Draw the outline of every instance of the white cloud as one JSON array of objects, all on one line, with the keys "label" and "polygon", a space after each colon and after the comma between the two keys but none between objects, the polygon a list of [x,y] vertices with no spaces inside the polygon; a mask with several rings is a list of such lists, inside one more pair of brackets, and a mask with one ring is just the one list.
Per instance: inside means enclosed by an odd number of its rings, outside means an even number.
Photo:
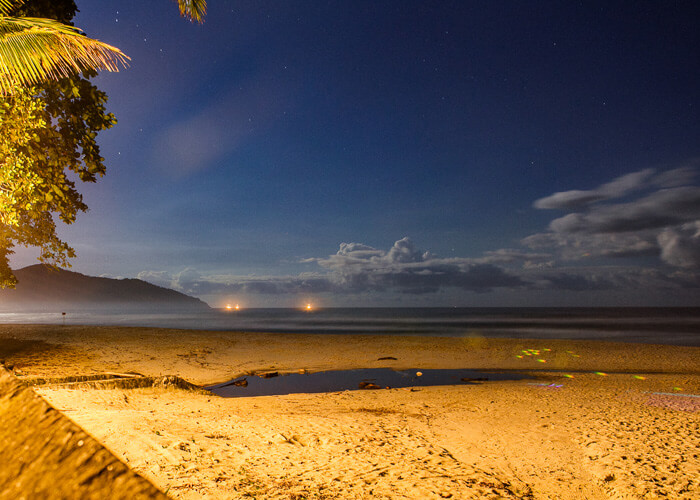
[{"label": "white cloud", "polygon": [[657,256],[660,250],[656,241],[656,236],[654,232],[638,232],[636,233],[601,234],[584,234],[538,233],[524,238],[521,242],[524,246],[534,249],[554,248],[558,253],[559,257],[565,260],[577,260],[601,257],[623,257],[646,256]]},{"label": "white cloud", "polygon": [[137,277],[150,283],[174,289],[185,293],[199,296],[213,294],[239,293],[252,294],[285,294],[308,293],[323,293],[331,290],[332,286],[326,275],[315,273],[303,273],[296,276],[262,276],[204,275],[192,268],[188,268],[174,275],[159,271],[144,271],[139,273]]},{"label": "white cloud", "polygon": [[663,188],[670,188],[694,184],[693,183],[697,175],[697,171],[696,167],[700,162],[699,160],[694,160],[689,162],[685,166],[665,171],[656,175],[653,180],[654,185]]},{"label": "white cloud", "polygon": [[[656,256],[666,263],[677,267],[690,268],[698,266],[698,237],[695,225],[700,218],[700,187],[691,184],[696,178],[698,161],[694,161],[685,166],[656,174],[650,168],[621,177],[590,191],[570,191],[557,193],[534,202],[537,208],[577,208],[581,210],[552,220],[549,226],[550,232],[534,234],[520,241],[525,246],[533,250],[555,249],[560,259],[568,260],[592,259],[598,257],[629,257]],[[627,197],[624,202],[612,200],[623,196]]]},{"label": "white cloud", "polygon": [[425,252],[415,249],[412,241],[407,236],[402,239],[396,241],[386,256],[390,262],[399,263],[423,262],[431,258],[430,252]]},{"label": "white cloud", "polygon": [[522,273],[522,278],[531,283],[532,289],[572,291],[576,292],[614,290],[623,290],[645,294],[660,290],[700,289],[700,273],[687,273],[667,272],[654,268],[634,266],[593,266],[568,267],[564,266],[546,269],[532,269]]},{"label": "white cloud", "polygon": [[172,276],[168,273],[163,271],[141,271],[136,277],[141,280],[145,281],[158,286],[169,288],[174,288]]},{"label": "white cloud", "polygon": [[195,269],[189,267],[173,275],[164,271],[143,271],[137,274],[137,278],[155,285],[173,289],[187,293],[194,293],[198,292],[199,285],[203,278],[201,274]]},{"label": "white cloud", "polygon": [[592,190],[573,190],[555,193],[549,196],[537,200],[532,204],[537,209],[557,209],[564,210],[579,209],[596,203],[623,197],[644,189],[673,188],[692,184],[697,174],[696,167],[700,161],[694,160],[681,167],[661,172],[657,174],[654,169],[645,169],[621,176]]},{"label": "white cloud", "polygon": [[[341,294],[389,291],[398,293],[419,294],[432,293],[447,288],[452,288],[480,292],[487,292],[495,288],[516,288],[526,285],[519,277],[504,269],[489,262],[490,257],[481,263],[478,259],[458,258],[442,259],[417,249],[409,238],[398,240],[387,252],[359,243],[341,243],[337,253],[326,258],[305,259],[306,262],[315,262],[326,271],[322,273],[303,273],[291,276],[228,276],[224,275],[204,276],[192,268],[188,268],[174,275],[163,272],[146,271],[139,273],[138,277],[149,282],[199,296],[208,294],[239,293],[262,295],[281,294],[332,293]],[[537,258],[535,254],[522,253],[523,257],[527,256]],[[506,259],[512,262],[515,256],[511,255]]]},{"label": "white cloud", "polygon": [[632,173],[619,177],[608,183],[604,184],[593,190],[574,190],[555,193],[547,197],[539,199],[534,202],[534,207],[541,209],[568,209],[577,208],[604,200],[618,198],[636,190],[646,187],[647,182],[654,172],[654,169],[646,169]]},{"label": "white cloud", "polygon": [[517,263],[515,262],[534,263],[551,259],[552,255],[548,253],[532,253],[514,249],[500,249],[493,251],[488,251],[484,252],[484,256],[472,260],[476,263],[501,264]]},{"label": "white cloud", "polygon": [[[335,255],[303,259],[303,263],[317,263],[319,272],[277,276],[249,276],[203,275],[191,267],[173,275],[162,272],[142,272],[138,278],[195,295],[239,294],[263,296],[305,294],[321,294],[395,297],[420,294],[529,290],[574,293],[619,292],[632,289],[647,298],[649,291],[673,290],[677,293],[700,287],[700,252],[700,187],[684,185],[694,178],[694,170],[686,167],[658,174],[645,170],[618,178],[591,191],[572,191],[553,195],[538,202],[539,207],[582,207],[582,211],[555,219],[550,224],[550,231],[531,235],[521,240],[522,248],[504,248],[486,252],[478,257],[441,257],[419,248],[407,237],[399,239],[387,251],[359,242],[341,243]],[[648,265],[651,257],[680,269],[670,271],[666,268]],[[610,257],[628,265],[610,266]],[[561,266],[562,261],[578,261],[576,266]],[[613,202],[613,198],[625,196],[625,202]]]},{"label": "white cloud", "polygon": [[700,187],[687,186],[660,190],[643,198],[626,203],[612,204],[607,204],[591,208],[587,213],[575,213],[553,220],[549,226],[552,231],[560,233],[612,233],[638,231],[649,229],[656,229],[680,224],[700,218]]},{"label": "white cloud", "polygon": [[[139,278],[197,296],[243,295],[248,296],[317,295],[394,297],[429,294],[464,292],[486,293],[496,290],[511,291],[515,290],[550,291],[556,293],[592,293],[606,291],[636,291],[646,297],[648,291],[695,289],[700,288],[700,274],[686,270],[682,272],[668,272],[654,268],[635,266],[608,266],[594,265],[571,267],[560,267],[549,254],[524,252],[511,249],[495,250],[480,258],[441,258],[417,249],[409,238],[400,239],[388,250],[382,250],[358,243],[342,243],[337,253],[325,258],[306,259],[317,263],[325,271],[278,276],[203,275],[194,269],[188,268],[174,275],[162,272],[141,272]],[[687,266],[696,255],[699,224],[668,236],[669,259],[684,259],[673,264]],[[530,241],[544,244],[556,242],[550,233],[531,236]],[[635,245],[631,239],[618,243],[618,247],[608,248],[608,252],[621,252],[623,248]],[[691,254],[679,252],[679,248],[687,250],[688,240],[694,243]],[[597,256],[602,256],[605,249],[599,247]],[[505,268],[495,262],[513,267]],[[646,241],[636,241],[641,246]]]},{"label": "white cloud", "polygon": [[202,275],[196,270],[192,268],[187,268],[182,271],[173,277],[173,286],[177,289],[183,290],[196,291],[202,279]]},{"label": "white cloud", "polygon": [[356,291],[383,290],[392,290],[408,293],[433,293],[443,288],[456,288],[482,292],[501,287],[518,287],[524,284],[518,277],[490,263],[468,258],[439,258],[426,251],[418,250],[411,240],[406,237],[395,242],[391,249],[384,251],[360,243],[342,243],[337,253],[325,259],[317,259],[318,264],[330,271],[330,279],[341,289]]},{"label": "white cloud", "polygon": [[665,262],[674,266],[685,268],[700,268],[700,220],[683,225],[679,228],[667,228],[658,235],[658,243],[661,248],[661,259]]}]

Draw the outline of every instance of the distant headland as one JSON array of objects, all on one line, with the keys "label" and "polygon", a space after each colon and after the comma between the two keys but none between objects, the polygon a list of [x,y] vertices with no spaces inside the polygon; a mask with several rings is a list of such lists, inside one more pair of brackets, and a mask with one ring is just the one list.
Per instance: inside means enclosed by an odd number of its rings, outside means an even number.
[{"label": "distant headland", "polygon": [[157,286],[138,279],[118,279],[89,276],[40,264],[37,264],[13,271],[18,279],[17,288],[0,290],[0,312],[20,312],[83,311],[87,310],[106,311],[118,310],[128,312],[183,312],[208,310],[209,306],[201,300],[170,289]]}]

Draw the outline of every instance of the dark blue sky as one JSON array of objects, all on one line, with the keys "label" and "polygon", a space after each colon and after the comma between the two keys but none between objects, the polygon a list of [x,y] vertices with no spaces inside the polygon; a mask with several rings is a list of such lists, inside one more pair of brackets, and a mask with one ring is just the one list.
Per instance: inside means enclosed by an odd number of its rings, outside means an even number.
[{"label": "dark blue sky", "polygon": [[[62,233],[79,251],[73,270],[94,275],[138,277],[202,297],[215,307],[235,301],[248,306],[292,306],[309,300],[322,305],[700,305],[700,192],[696,174],[700,164],[699,90],[700,86],[700,3],[693,1],[655,2],[600,2],[250,1],[211,0],[205,24],[193,25],[180,18],[172,1],[81,0],[75,23],[93,37],[115,45],[132,58],[130,68],[96,78],[120,124],[99,137],[109,174],[84,192],[91,211]],[[27,252],[18,254],[17,264],[30,263]]]}]

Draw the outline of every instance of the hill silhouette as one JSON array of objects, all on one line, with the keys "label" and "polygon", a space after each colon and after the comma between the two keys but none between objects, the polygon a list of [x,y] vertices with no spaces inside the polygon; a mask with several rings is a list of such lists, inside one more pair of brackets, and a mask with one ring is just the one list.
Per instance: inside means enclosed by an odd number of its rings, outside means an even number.
[{"label": "hill silhouette", "polygon": [[204,302],[176,291],[154,285],[138,279],[117,279],[87,276],[82,274],[61,269],[55,269],[42,264],[37,264],[14,271],[18,281],[16,288],[0,290],[0,311],[47,311],[106,310],[164,312],[183,312],[207,310],[209,306]]}]

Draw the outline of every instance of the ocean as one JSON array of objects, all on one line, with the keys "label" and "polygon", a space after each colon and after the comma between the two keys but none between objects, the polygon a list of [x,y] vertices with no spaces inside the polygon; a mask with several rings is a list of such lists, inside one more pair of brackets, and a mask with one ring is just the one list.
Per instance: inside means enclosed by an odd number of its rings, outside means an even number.
[{"label": "ocean", "polygon": [[309,311],[294,309],[249,309],[237,311],[218,309],[193,313],[169,313],[155,314],[120,312],[99,313],[95,312],[76,312],[0,313],[0,324],[47,324],[133,326],[188,329],[287,333],[446,336],[481,336],[485,337],[600,340],[696,346],[700,346],[700,308],[328,308]]}]

